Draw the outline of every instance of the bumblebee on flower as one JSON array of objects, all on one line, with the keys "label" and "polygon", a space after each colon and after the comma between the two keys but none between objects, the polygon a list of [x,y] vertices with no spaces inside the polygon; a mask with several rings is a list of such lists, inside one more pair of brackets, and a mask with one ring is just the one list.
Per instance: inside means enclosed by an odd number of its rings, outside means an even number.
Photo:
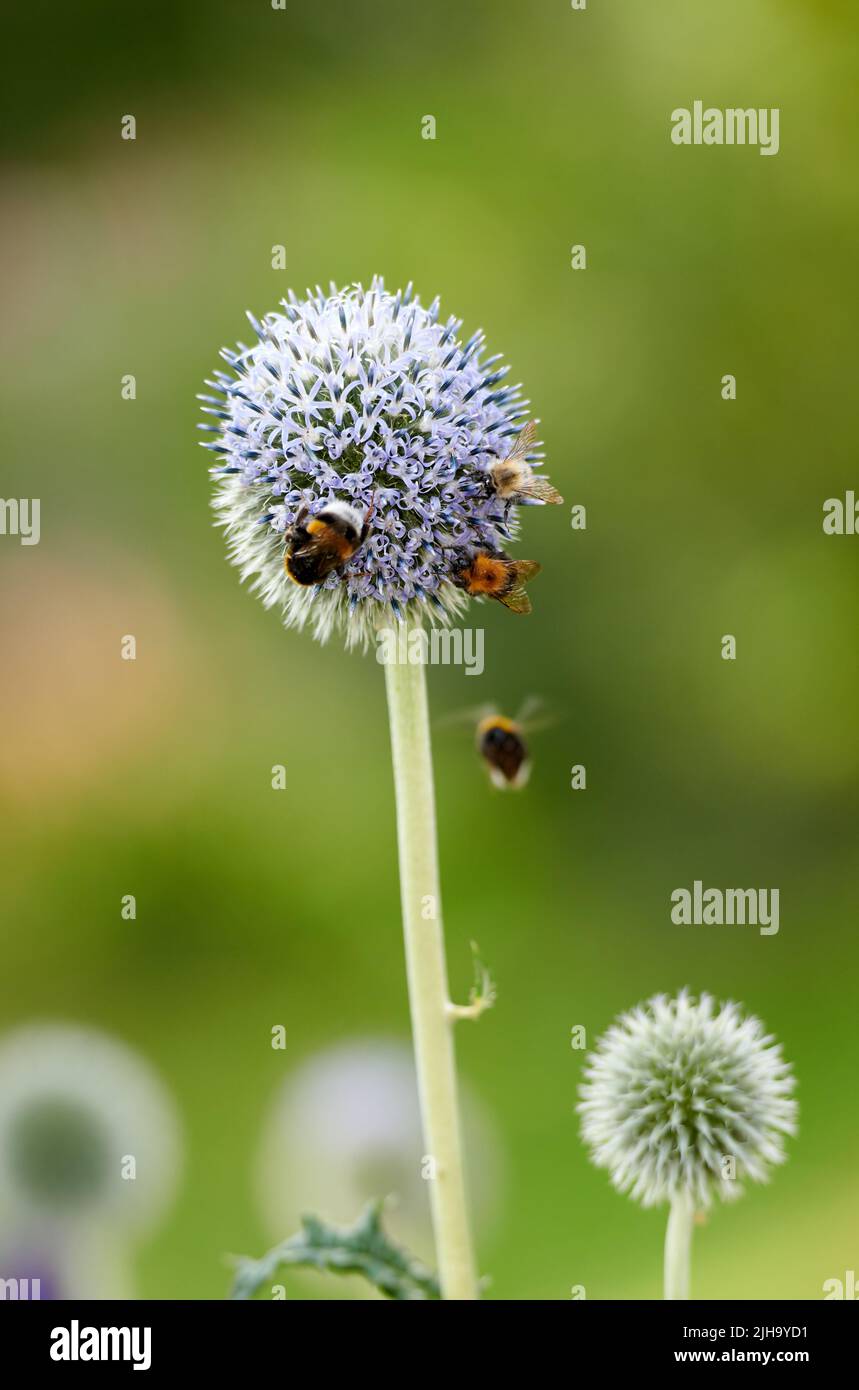
[{"label": "bumblebee on flower", "polygon": [[489,596],[516,613],[531,611],[524,585],[540,570],[535,561],[513,559],[505,548],[518,538],[516,506],[562,500],[536,469],[541,460],[520,388],[502,384],[507,371],[495,356],[484,360],[482,332],[461,343],[457,318],[439,319],[439,300],[424,308],[410,288],[392,295],[377,277],[366,291],[361,285],[289,296],[260,322],[249,314],[258,342],[222,353],[231,370],[215,372],[203,409],[214,421],[201,427],[214,435],[205,446],[217,456],[215,507],[227,535],[231,558],[267,606],[280,606],[286,626],[311,624],[320,640],[341,628],[348,644],[367,643],[376,627],[396,619],[449,621],[463,611],[469,596]]},{"label": "bumblebee on flower", "polygon": [[[368,646],[379,635],[395,630],[398,638],[454,625],[472,597],[490,597],[514,613],[531,612],[525,587],[540,565],[507,554],[518,535],[519,508],[562,500],[538,472],[541,459],[520,387],[508,385],[498,357],[484,357],[482,331],[462,342],[458,318],[440,319],[438,298],[425,308],[409,287],[392,295],[375,277],[366,291],[360,284],[290,295],[261,322],[249,315],[257,342],[221,352],[229,369],[216,371],[203,398],[216,491],[213,503],[230,558],[266,606],[280,608],[285,627],[310,627],[320,641],[339,631],[348,646]],[[428,706],[423,664],[384,659],[396,804],[403,930],[424,1152],[432,1156],[444,1181],[428,1183],[442,1298],[473,1301],[479,1292],[469,1228],[452,1030],[458,1020],[478,1017],[488,1004],[484,996],[458,1006],[449,999],[440,898]]]}]

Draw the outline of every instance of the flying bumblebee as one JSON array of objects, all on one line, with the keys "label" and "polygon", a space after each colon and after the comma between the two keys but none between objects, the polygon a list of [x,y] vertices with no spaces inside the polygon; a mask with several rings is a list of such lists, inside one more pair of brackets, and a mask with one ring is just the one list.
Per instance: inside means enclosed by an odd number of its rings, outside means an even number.
[{"label": "flying bumblebee", "polygon": [[345,565],[356,553],[365,542],[369,533],[369,525],[374,509],[372,504],[364,516],[355,508],[346,502],[335,500],[327,504],[315,515],[308,516],[309,509],[306,505],[301,507],[292,526],[286,532],[285,570],[290,580],[301,586],[313,586],[319,584],[333,571]]},{"label": "flying bumblebee", "polygon": [[452,580],[455,585],[475,597],[484,596],[493,598],[515,613],[526,614],[532,612],[532,606],[523,585],[538,573],[542,567],[537,562],[527,560],[515,561],[501,551],[495,551],[470,549],[461,553],[458,568],[453,571]]},{"label": "flying bumblebee", "polygon": [[492,784],[501,789],[519,789],[525,786],[530,775],[531,767],[530,755],[521,724],[497,713],[488,714],[478,722],[476,733],[476,747],[487,765]]},{"label": "flying bumblebee", "polygon": [[534,443],[536,432],[536,423],[530,420],[519,434],[509,455],[495,462],[489,469],[489,476],[493,492],[502,500],[513,503],[529,502],[559,504],[563,502],[563,498],[545,477],[534,473],[526,458]]},{"label": "flying bumblebee", "polygon": [[557,722],[555,717],[545,715],[542,699],[531,695],[524,703],[514,719],[500,713],[497,707],[489,705],[454,712],[438,721],[443,725],[469,723],[474,730],[475,746],[486,766],[493,785],[502,790],[518,790],[525,786],[531,773],[530,735]]}]

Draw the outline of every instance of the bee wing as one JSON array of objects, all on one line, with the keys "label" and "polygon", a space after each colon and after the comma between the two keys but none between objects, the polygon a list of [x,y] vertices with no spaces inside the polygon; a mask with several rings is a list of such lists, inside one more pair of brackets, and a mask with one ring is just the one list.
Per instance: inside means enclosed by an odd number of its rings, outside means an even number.
[{"label": "bee wing", "polygon": [[301,543],[295,546],[294,553],[297,558],[309,555],[323,555],[334,563],[339,564],[344,561],[340,538],[333,528],[323,525],[315,525],[313,518],[305,530]]},{"label": "bee wing", "polygon": [[529,722],[527,732],[540,732],[555,727],[563,721],[567,716],[558,714],[548,714],[534,721],[533,723]]},{"label": "bee wing", "polygon": [[440,728],[463,724],[477,725],[482,720],[496,712],[493,706],[483,705],[478,707],[471,707],[450,712],[433,721],[434,725]]},{"label": "bee wing", "polygon": [[525,731],[529,736],[533,733],[537,733],[554,727],[561,722],[562,716],[555,714],[548,714],[534,720],[529,718],[525,727]]},{"label": "bee wing", "polygon": [[544,476],[532,473],[524,481],[519,484],[519,492],[524,496],[543,503],[556,504],[563,504],[563,498],[560,494]]},{"label": "bee wing", "polygon": [[511,611],[518,614],[528,614],[532,612],[532,606],[526,591],[520,584],[516,584],[508,593],[496,596],[501,603]]},{"label": "bee wing", "polygon": [[553,727],[559,723],[564,716],[546,711],[543,697],[533,694],[525,697],[515,716],[515,721],[523,730],[526,736]]},{"label": "bee wing", "polygon": [[533,727],[532,719],[544,709],[544,702],[542,697],[532,694],[524,699],[516,717],[516,722],[521,725],[528,724],[530,729]]},{"label": "bee wing", "polygon": [[541,571],[542,567],[539,562],[527,560],[512,561],[516,574],[516,578],[518,582],[523,583],[527,582],[537,575]]},{"label": "bee wing", "polygon": [[511,611],[516,613],[527,614],[532,611],[532,606],[523,585],[534,577],[541,570],[541,566],[538,562],[526,560],[509,562],[512,573],[512,584],[505,594],[493,595]]},{"label": "bee wing", "polygon": [[292,554],[294,559],[301,559],[322,554],[327,554],[329,549],[323,543],[316,541],[310,541],[292,548]]},{"label": "bee wing", "polygon": [[520,432],[507,458],[518,461],[524,460],[532,448],[535,440],[537,427],[536,421],[530,419]]}]

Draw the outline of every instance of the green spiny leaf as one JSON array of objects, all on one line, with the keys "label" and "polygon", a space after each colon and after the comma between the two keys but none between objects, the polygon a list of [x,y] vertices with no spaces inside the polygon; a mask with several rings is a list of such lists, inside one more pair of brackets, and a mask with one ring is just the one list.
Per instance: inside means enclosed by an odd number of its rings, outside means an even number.
[{"label": "green spiny leaf", "polygon": [[252,1299],[264,1286],[272,1284],[279,1269],[288,1266],[303,1266],[339,1274],[360,1274],[388,1297],[395,1300],[428,1300],[441,1298],[436,1277],[403,1248],[395,1244],[384,1232],[381,1222],[382,1201],[369,1203],[353,1227],[341,1229],[327,1225],[315,1216],[304,1216],[301,1232],[278,1245],[257,1260],[243,1259],[239,1262],[231,1294],[232,1300]]}]

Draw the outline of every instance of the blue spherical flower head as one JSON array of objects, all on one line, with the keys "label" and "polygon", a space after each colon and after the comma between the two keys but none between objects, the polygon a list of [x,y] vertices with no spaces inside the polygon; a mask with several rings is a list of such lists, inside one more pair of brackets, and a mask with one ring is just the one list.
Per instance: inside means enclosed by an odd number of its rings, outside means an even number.
[{"label": "blue spherical flower head", "polygon": [[[507,564],[505,545],[516,538],[515,502],[561,500],[530,467],[539,455],[519,448],[529,485],[521,495],[497,466],[509,457],[525,422],[527,405],[519,387],[502,384],[508,369],[483,356],[483,333],[459,340],[460,319],[439,320],[439,300],[424,308],[410,288],[392,295],[376,277],[367,290],[357,284],[297,299],[293,293],[260,322],[249,315],[258,342],[221,352],[231,370],[215,372],[204,409],[217,423],[203,425],[214,437],[204,445],[216,455],[214,506],[227,535],[230,557],[267,606],[280,606],[286,626],[310,624],[321,641],[340,628],[350,647],[395,620],[446,622],[464,610],[469,593],[492,592],[476,571],[494,559]],[[318,556],[323,542],[329,543],[315,584],[313,568],[285,565],[292,551]],[[537,567],[521,564],[522,576]]]}]

